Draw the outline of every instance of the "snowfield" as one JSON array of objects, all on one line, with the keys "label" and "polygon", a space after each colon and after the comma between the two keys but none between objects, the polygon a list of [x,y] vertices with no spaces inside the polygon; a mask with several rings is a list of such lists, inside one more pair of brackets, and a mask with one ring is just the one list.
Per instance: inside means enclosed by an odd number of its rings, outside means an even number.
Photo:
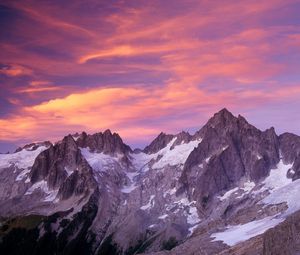
[{"label": "snowfield", "polygon": [[222,241],[226,244],[230,246],[232,246],[256,236],[262,234],[269,229],[275,226],[284,221],[284,219],[282,218],[276,218],[268,217],[261,220],[253,221],[242,225],[228,226],[226,230],[223,232],[215,233],[210,236],[215,239],[212,241]]},{"label": "snowfield", "polygon": [[[260,220],[252,221],[242,225],[228,226],[225,231],[210,235],[215,239],[212,241],[222,241],[228,245],[232,246],[240,242],[245,241],[253,237],[261,234],[273,227],[284,221],[288,215],[300,210],[300,181],[299,179],[293,182],[292,179],[287,178],[287,171],[292,168],[293,164],[285,164],[281,159],[275,169],[271,169],[270,174],[263,182],[264,186],[253,194],[257,194],[267,190],[270,193],[259,202],[265,205],[274,205],[283,203],[287,203],[288,209],[280,214],[264,218]],[[237,187],[226,192],[223,196],[218,198],[223,201],[228,198],[240,189]],[[255,187],[253,183],[248,182],[244,184],[244,191],[249,192]]]},{"label": "snowfield", "polygon": [[[41,152],[47,149],[47,147],[45,146],[41,146],[36,149],[37,150],[29,151],[31,150],[24,149],[18,152],[10,154],[0,154],[0,169],[5,168],[7,168],[13,165],[20,169],[24,169],[24,170],[29,168],[33,165],[36,158]],[[21,175],[25,175],[24,173]]]}]

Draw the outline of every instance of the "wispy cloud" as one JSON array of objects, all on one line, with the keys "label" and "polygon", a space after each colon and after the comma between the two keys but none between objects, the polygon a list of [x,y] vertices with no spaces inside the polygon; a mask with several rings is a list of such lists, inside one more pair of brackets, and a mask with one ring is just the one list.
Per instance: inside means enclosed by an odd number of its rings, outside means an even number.
[{"label": "wispy cloud", "polygon": [[[0,98],[8,102],[11,111],[0,117],[0,139],[20,140],[25,137],[36,139],[50,138],[57,139],[65,133],[85,130],[93,132],[108,128],[118,131],[130,141],[144,140],[162,130],[175,131],[183,128],[200,126],[207,117],[215,111],[225,106],[240,112],[257,111],[262,107],[295,100],[299,98],[300,20],[296,9],[300,7],[299,0],[248,1],[172,1],[172,3],[164,1],[110,2],[75,0],[67,4],[63,1],[50,2],[25,0],[21,2],[15,1],[7,1],[3,3],[9,13],[3,32],[6,36],[1,38],[0,45],[2,49],[0,56],[3,63],[0,68],[0,87],[2,91]],[[14,134],[10,131],[18,127]]]}]

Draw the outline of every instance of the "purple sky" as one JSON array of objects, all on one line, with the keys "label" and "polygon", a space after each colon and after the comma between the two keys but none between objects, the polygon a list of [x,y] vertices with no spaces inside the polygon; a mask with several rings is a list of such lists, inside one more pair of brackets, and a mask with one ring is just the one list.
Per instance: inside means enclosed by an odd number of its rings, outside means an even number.
[{"label": "purple sky", "polygon": [[86,131],[90,133],[102,131],[108,128],[120,134],[125,142],[133,146],[144,146],[160,132],[174,133],[183,130],[194,131],[200,128],[213,113],[225,107],[235,114],[241,114],[261,130],[273,126],[279,134],[287,131],[300,134],[300,71],[300,0],[244,1],[195,1],[191,0],[183,1],[104,1],[88,0],[58,1],[5,0],[0,2],[0,45],[0,152],[13,149],[17,146],[33,141],[48,140],[55,141],[61,139],[65,134]]}]

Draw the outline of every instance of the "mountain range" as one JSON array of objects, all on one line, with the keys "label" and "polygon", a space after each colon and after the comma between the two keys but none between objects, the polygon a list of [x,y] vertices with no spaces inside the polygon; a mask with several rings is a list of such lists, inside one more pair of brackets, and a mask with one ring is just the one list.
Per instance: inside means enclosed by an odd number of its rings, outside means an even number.
[{"label": "mountain range", "polygon": [[193,135],[183,131],[175,135],[161,133],[143,150],[129,148],[119,135],[108,130],[91,135],[86,133],[68,135],[54,144],[48,141],[26,145],[9,154],[0,154],[0,254],[87,254],[112,255],[149,254],[154,255],[201,254],[216,255],[236,254],[245,255],[270,254],[274,255],[293,254],[300,254],[300,137],[294,134],[288,133],[277,135],[274,128],[262,131],[250,124],[240,115],[236,117],[225,108],[211,117],[203,127]]}]

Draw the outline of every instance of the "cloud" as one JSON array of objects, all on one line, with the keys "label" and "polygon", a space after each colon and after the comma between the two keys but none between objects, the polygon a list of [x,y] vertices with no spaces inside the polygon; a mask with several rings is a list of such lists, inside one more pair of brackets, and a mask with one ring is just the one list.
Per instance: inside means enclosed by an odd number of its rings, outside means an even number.
[{"label": "cloud", "polygon": [[2,67],[0,69],[0,73],[5,75],[14,77],[17,76],[31,75],[33,73],[31,69],[21,65],[15,64],[2,64]]},{"label": "cloud", "polygon": [[[109,128],[119,132],[131,141],[153,136],[162,130],[172,132],[185,127],[198,127],[214,112],[225,106],[235,110],[244,111],[261,107],[268,104],[291,100],[298,96],[299,78],[299,17],[295,12],[297,1],[289,0],[260,1],[252,0],[238,2],[233,0],[225,1],[172,1],[172,9],[166,1],[145,1],[130,3],[120,1],[116,3],[93,1],[86,3],[76,0],[71,3],[39,1],[24,0],[22,3],[13,1],[6,4],[18,18],[7,21],[8,26],[3,28],[8,36],[0,41],[1,59],[4,63],[13,63],[1,68],[3,92],[0,99],[7,98],[12,110],[1,119],[0,139],[8,138],[14,140],[26,137],[41,139],[48,137],[55,139],[68,132],[84,130],[94,132]],[[10,131],[15,127],[18,127],[14,134]]]},{"label": "cloud", "polygon": [[[300,93],[300,88],[296,86],[289,90],[277,89],[271,94],[266,93],[262,90],[250,90],[235,92],[231,91],[212,93],[199,89],[188,89],[182,92],[180,87],[170,87],[162,89],[158,88],[150,92],[145,88],[100,88],[73,94],[63,98],[51,100],[37,105],[22,108],[21,112],[0,120],[1,129],[0,134],[0,140],[14,141],[28,136],[35,140],[49,138],[49,127],[51,127],[51,138],[55,140],[66,134],[83,130],[91,132],[97,132],[109,128],[118,132],[127,140],[134,141],[139,140],[140,136],[147,137],[152,137],[161,131],[177,131],[182,128],[200,126],[206,121],[209,115],[218,110],[220,105],[239,110],[260,106],[273,102],[299,97]],[[246,105],[241,108],[241,104]]]}]

